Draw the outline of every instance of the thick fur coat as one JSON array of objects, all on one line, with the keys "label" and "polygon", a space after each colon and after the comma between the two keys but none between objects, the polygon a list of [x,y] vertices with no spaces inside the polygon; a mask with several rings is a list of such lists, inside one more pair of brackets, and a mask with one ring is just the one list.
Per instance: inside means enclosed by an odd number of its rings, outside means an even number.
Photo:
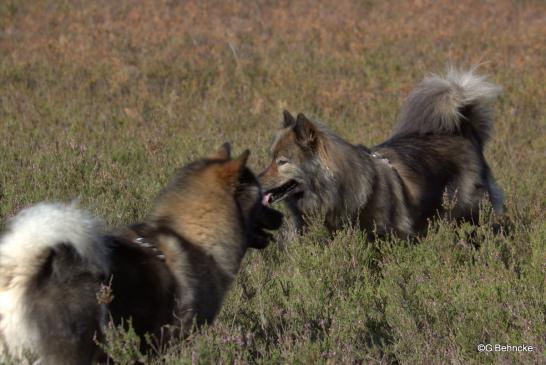
[{"label": "thick fur coat", "polygon": [[[38,361],[46,365],[89,364],[102,356],[94,341],[95,335],[99,342],[105,325],[111,317],[115,324],[127,323],[128,318],[138,335],[151,334],[160,345],[185,335],[193,326],[212,322],[219,311],[224,297],[235,277],[247,248],[266,248],[270,236],[264,229],[278,229],[283,219],[280,213],[262,205],[262,193],[258,181],[246,165],[248,150],[237,159],[230,159],[229,145],[225,145],[216,154],[190,164],[181,169],[160,195],[148,218],[144,222],[107,233],[96,218],[72,205],[44,203],[25,209],[12,219],[0,243],[0,361],[19,363]],[[107,295],[101,295],[106,285],[112,291]]]},{"label": "thick fur coat", "polygon": [[371,149],[361,145],[354,145],[337,136],[318,123],[311,121],[301,114],[296,118],[286,111],[282,128],[278,131],[271,149],[272,162],[260,175],[260,180],[266,192],[264,201],[267,205],[284,199],[299,227],[310,215],[318,214],[330,230],[336,230],[349,220],[370,232],[382,234],[391,232],[404,237],[410,236],[426,228],[428,219],[436,215],[445,213],[444,198],[448,198],[454,205],[448,214],[457,219],[476,220],[481,197],[488,196],[497,214],[503,212],[503,196],[494,179],[482,152],[490,137],[492,126],[492,105],[500,91],[498,87],[472,71],[463,72],[451,68],[445,76],[432,76],[425,78],[409,96],[396,129],[389,140]]}]

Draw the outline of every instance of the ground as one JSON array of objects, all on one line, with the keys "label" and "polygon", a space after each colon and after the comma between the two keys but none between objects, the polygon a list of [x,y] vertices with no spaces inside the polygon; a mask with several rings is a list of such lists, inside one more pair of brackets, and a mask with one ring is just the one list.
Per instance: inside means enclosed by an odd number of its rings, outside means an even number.
[{"label": "ground", "polygon": [[[31,1],[3,0],[0,5],[0,225],[22,207],[43,200],[78,201],[113,226],[134,222],[145,216],[155,196],[176,167],[231,141],[236,153],[251,148],[251,165],[257,172],[266,166],[268,146],[285,108],[320,120],[349,141],[374,146],[389,137],[407,92],[429,72],[442,72],[449,63],[466,67],[480,64],[479,71],[504,88],[496,108],[494,137],[486,149],[487,160],[506,195],[510,230],[493,233],[488,207],[484,206],[484,224],[472,232],[473,242],[468,241],[470,227],[435,220],[429,233],[415,244],[389,239],[369,243],[360,232],[347,228],[331,238],[316,224],[305,236],[288,239],[280,237],[265,251],[248,255],[217,322],[175,346],[147,358],[145,362],[188,363],[453,363],[457,364],[542,363],[546,355],[546,219],[546,113],[546,4],[540,0],[505,1],[374,1],[147,1]],[[108,348],[120,364],[142,356],[131,349],[131,335],[111,340]],[[478,344],[535,345],[535,352],[478,352]]]}]

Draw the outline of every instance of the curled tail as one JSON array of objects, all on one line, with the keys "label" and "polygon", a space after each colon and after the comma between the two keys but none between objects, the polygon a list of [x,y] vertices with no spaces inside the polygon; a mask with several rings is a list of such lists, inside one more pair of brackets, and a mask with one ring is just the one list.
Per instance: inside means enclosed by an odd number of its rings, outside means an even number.
[{"label": "curled tail", "polygon": [[403,108],[401,117],[394,134],[396,136],[412,134],[470,134],[477,139],[482,147],[489,139],[492,128],[492,105],[500,92],[500,87],[487,81],[485,77],[477,75],[471,70],[463,72],[450,68],[445,76],[432,75],[425,78],[410,94]]},{"label": "curled tail", "polygon": [[[0,355],[16,360],[29,355],[39,358],[44,363],[85,363],[92,351],[92,332],[97,330],[103,310],[96,301],[96,293],[101,281],[109,272],[108,252],[102,241],[102,224],[86,212],[77,208],[73,205],[42,203],[23,210],[8,223],[8,230],[0,239],[0,337],[2,341]],[[74,345],[81,339],[91,345],[85,345],[86,353],[82,353],[82,344]]]}]

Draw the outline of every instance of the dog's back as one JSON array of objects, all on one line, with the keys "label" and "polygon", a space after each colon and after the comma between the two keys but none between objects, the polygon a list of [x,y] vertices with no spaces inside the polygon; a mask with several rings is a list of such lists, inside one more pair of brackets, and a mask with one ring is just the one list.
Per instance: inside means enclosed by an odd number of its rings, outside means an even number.
[{"label": "dog's back", "polygon": [[131,325],[138,334],[148,333],[157,341],[156,346],[161,346],[169,342],[171,338],[179,338],[188,332],[194,324],[199,325],[212,322],[221,305],[225,291],[221,287],[227,279],[222,277],[222,272],[211,255],[182,237],[167,225],[151,225],[147,223],[141,223],[124,228],[104,238],[111,251],[111,289],[114,295],[108,307],[114,323],[120,323],[124,319],[131,318]]},{"label": "dog's back", "polygon": [[439,212],[443,212],[444,196],[447,191],[447,198],[457,204],[457,210],[450,213],[455,217],[471,219],[473,214],[477,213],[477,205],[479,201],[488,191],[486,186],[483,182],[483,171],[488,169],[482,154],[470,141],[460,136],[406,136],[392,139],[374,148],[374,152],[388,160],[399,179],[404,191],[404,201],[399,203],[405,205],[412,222],[413,230],[418,233],[427,223],[427,219]]},{"label": "dog's back", "polygon": [[105,237],[105,242],[111,250],[111,273],[109,285],[113,295],[111,302],[107,303],[114,323],[120,323],[124,320],[130,319],[131,325],[138,334],[148,333],[161,340],[164,330],[162,326],[171,322],[174,311],[177,286],[175,279],[170,269],[153,249],[146,246],[151,244],[139,245],[134,239],[143,239],[131,229],[126,228],[121,231]]},{"label": "dog's back", "polygon": [[483,155],[484,145],[489,141],[493,123],[492,116],[492,105],[500,90],[497,86],[486,81],[484,77],[475,75],[473,71],[463,72],[450,69],[445,77],[434,76],[427,77],[410,95],[405,105],[397,128],[390,139],[372,150],[388,159],[399,175],[405,187],[407,201],[417,229],[426,223],[426,219],[442,208],[442,196],[445,191],[455,206],[452,213],[455,218],[475,218],[480,200],[487,193],[497,214],[503,212],[503,198]]}]

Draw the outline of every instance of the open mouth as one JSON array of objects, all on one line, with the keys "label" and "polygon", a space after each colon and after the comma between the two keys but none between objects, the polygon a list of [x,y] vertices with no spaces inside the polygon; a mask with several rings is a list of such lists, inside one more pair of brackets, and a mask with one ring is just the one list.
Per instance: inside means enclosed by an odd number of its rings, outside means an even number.
[{"label": "open mouth", "polygon": [[298,192],[300,184],[294,180],[290,180],[282,185],[276,188],[268,190],[264,195],[262,203],[267,206],[280,201]]}]

